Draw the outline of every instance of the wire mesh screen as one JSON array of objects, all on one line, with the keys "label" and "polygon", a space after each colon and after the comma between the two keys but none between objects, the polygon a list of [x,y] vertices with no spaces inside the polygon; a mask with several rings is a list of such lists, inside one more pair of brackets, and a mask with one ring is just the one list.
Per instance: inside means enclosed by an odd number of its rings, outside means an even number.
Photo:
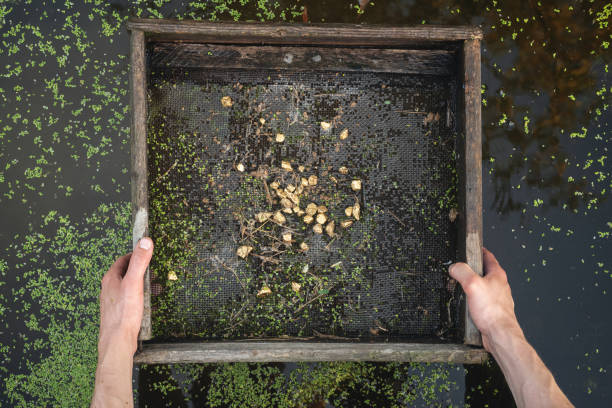
[{"label": "wire mesh screen", "polygon": [[150,65],[148,83],[148,136],[150,229],[157,246],[152,265],[153,333],[160,337],[191,338],[299,338],[391,340],[396,339],[457,340],[459,326],[458,298],[446,272],[448,262],[455,259],[457,180],[455,161],[457,82],[453,76],[303,70],[182,68]]}]

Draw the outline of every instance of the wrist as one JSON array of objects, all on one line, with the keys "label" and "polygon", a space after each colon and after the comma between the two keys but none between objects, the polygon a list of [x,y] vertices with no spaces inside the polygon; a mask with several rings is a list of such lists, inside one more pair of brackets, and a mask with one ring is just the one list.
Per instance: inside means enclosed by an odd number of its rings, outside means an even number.
[{"label": "wrist", "polygon": [[110,332],[101,332],[98,343],[98,359],[105,355],[110,351],[121,354],[133,356],[137,349],[137,338],[129,334],[128,331],[122,330],[117,330]]},{"label": "wrist", "polygon": [[517,341],[526,341],[524,334],[516,319],[508,319],[510,320],[500,321],[493,325],[483,336],[486,336],[489,350],[495,357],[507,347],[508,345]]}]

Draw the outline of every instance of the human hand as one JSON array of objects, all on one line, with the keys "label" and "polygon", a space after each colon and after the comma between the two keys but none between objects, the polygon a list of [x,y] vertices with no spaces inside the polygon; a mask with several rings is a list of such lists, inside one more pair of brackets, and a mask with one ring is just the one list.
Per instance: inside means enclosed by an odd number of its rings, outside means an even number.
[{"label": "human hand", "polygon": [[134,353],[137,347],[137,339],[141,323],[143,311],[143,278],[153,253],[153,243],[150,238],[145,237],[140,240],[133,253],[125,255],[117,259],[103,277],[100,298],[100,331],[98,349],[101,354],[109,347],[125,346]]},{"label": "human hand", "polygon": [[132,384],[132,370],[133,356],[137,348],[137,340],[143,312],[143,278],[153,253],[153,244],[150,238],[142,238],[132,253],[118,258],[103,277],[100,298],[100,330],[98,346],[98,366],[96,372],[94,393],[92,398],[91,407],[133,407]]},{"label": "human hand", "polygon": [[483,254],[484,277],[479,276],[466,263],[455,263],[449,267],[449,274],[460,283],[467,297],[470,316],[481,333],[485,349],[492,353],[492,338],[501,331],[516,330],[522,335],[514,310],[514,303],[506,273],[499,264],[494,255],[484,247]]}]

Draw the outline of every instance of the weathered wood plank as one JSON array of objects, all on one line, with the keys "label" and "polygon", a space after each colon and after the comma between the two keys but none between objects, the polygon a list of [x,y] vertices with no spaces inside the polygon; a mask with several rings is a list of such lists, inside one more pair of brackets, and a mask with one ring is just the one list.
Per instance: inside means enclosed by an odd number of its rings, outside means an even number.
[{"label": "weathered wood plank", "polygon": [[438,75],[449,75],[455,72],[455,52],[448,50],[382,49],[362,48],[342,48],[267,46],[246,46],[188,43],[153,43],[149,51],[151,68],[165,67],[186,68],[209,68],[218,69],[229,68],[252,69],[280,69],[309,71],[318,70],[383,72]]},{"label": "weathered wood plank", "polygon": [[[133,30],[130,37],[130,61],[131,71],[130,76],[131,98],[131,188],[133,232],[133,245],[135,246],[139,239],[148,235],[148,200],[146,122],[146,81],[145,40],[143,31]],[[148,268],[144,277],[144,305],[143,316],[139,336],[139,340],[147,340],[151,338],[150,276]]]},{"label": "weathered wood plank", "polygon": [[482,39],[482,32],[478,27],[468,26],[439,26],[425,25],[412,27],[335,24],[280,24],[184,21],[149,19],[130,19],[127,24],[129,30],[140,30],[154,34],[162,34],[162,38],[181,40],[194,40],[211,43],[256,44],[278,44],[377,45],[381,46],[404,45],[425,42],[459,41],[469,39]]},{"label": "weathered wood plank", "polygon": [[[464,42],[463,53],[464,79],[464,92],[465,152],[464,157],[465,175],[465,260],[477,274],[483,275],[482,260],[482,164],[481,85],[481,65],[480,40],[469,40]],[[470,345],[482,345],[481,335],[469,315],[469,311],[466,304],[466,320],[464,342]]]},{"label": "weathered wood plank", "polygon": [[488,354],[482,349],[463,345],[445,344],[391,343],[345,343],[253,341],[243,342],[226,342],[172,343],[145,344],[134,358],[134,362],[138,364],[199,363],[246,362],[358,361],[433,362],[467,364],[480,364],[487,360]]}]

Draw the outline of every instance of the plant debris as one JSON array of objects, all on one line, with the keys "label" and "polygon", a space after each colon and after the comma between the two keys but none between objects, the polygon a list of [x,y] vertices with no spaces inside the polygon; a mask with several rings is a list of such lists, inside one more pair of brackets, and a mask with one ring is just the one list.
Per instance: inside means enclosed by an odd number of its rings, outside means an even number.
[{"label": "plant debris", "polygon": [[266,285],[264,285],[257,293],[257,297],[259,298],[263,298],[273,293],[272,292],[270,288]]},{"label": "plant debris", "polygon": [[221,98],[221,102],[222,106],[227,108],[232,106],[233,104],[233,102],[230,96],[224,96]]},{"label": "plant debris", "polygon": [[320,213],[316,216],[316,220],[318,224],[325,224],[327,220],[327,219],[326,215],[322,213]]},{"label": "plant debris", "polygon": [[347,130],[346,128],[342,130],[339,136],[339,139],[342,140],[346,140],[348,138],[349,134],[348,129]]},{"label": "plant debris", "polygon": [[281,168],[282,168],[288,171],[293,171],[293,170],[292,166],[290,162],[286,161],[283,160],[281,163]]},{"label": "plant debris", "polygon": [[237,250],[236,254],[243,259],[246,258],[253,249],[253,247],[244,245],[245,246],[240,246]]},{"label": "plant debris", "polygon": [[329,237],[334,237],[334,230],[335,224],[333,220],[326,225],[325,230]]}]

